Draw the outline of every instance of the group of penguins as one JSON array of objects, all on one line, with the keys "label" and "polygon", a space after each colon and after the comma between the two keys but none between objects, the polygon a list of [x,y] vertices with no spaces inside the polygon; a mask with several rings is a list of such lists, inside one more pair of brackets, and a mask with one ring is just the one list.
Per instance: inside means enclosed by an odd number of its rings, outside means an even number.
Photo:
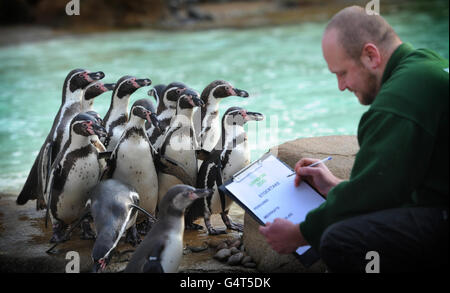
[{"label": "group of penguins", "polygon": [[[92,72],[82,69],[75,69],[68,74],[63,85],[62,102],[51,129],[42,146],[16,202],[21,206],[29,200],[36,200],[37,210],[46,209],[45,224],[51,219],[53,234],[49,242],[57,244],[68,240],[73,229],[81,225],[82,238],[95,240],[92,255],[95,272],[104,270],[111,259],[111,254],[123,235],[134,246],[138,245],[127,267],[125,272],[176,272],[182,258],[184,229],[203,229],[193,221],[203,216],[208,233],[213,235],[227,232],[212,227],[210,220],[211,214],[220,214],[227,228],[242,231],[242,225],[232,222],[228,216],[231,200],[217,188],[250,163],[250,153],[244,124],[249,121],[260,121],[265,118],[262,114],[235,107],[229,108],[219,120],[219,104],[222,99],[233,96],[249,98],[248,92],[233,87],[228,81],[215,80],[200,93],[180,82],[173,82],[167,85],[159,84],[147,91],[156,101],[156,109],[150,98],[137,99],[128,113],[130,96],[139,88],[152,85],[151,79],[123,76],[114,84],[105,84],[100,81],[106,75],[102,72]],[[111,89],[112,93],[110,108],[103,119],[93,109],[94,98]],[[142,243],[139,234],[146,235]],[[93,220],[95,232],[90,227]]]}]

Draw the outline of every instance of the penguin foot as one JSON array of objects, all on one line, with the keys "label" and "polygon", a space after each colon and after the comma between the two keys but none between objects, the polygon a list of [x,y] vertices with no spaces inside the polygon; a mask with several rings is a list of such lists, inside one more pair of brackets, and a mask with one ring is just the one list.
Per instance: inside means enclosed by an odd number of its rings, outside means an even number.
[{"label": "penguin foot", "polygon": [[84,240],[91,240],[96,238],[96,236],[90,225],[90,223],[89,219],[84,219],[81,226],[81,230],[82,232],[80,238]]},{"label": "penguin foot", "polygon": [[195,223],[191,223],[187,224],[186,222],[185,229],[186,230],[203,230],[203,226]]},{"label": "penguin foot", "polygon": [[244,228],[243,224],[235,223],[230,221],[230,225],[228,226],[227,224],[227,227],[228,229],[240,232],[243,232]]},{"label": "penguin foot", "polygon": [[66,225],[61,222],[57,222],[57,223],[53,225],[53,234],[50,240],[50,243],[61,243],[66,241],[70,238],[69,237],[65,232],[67,225]]},{"label": "penguin foot", "polygon": [[127,230],[126,238],[126,242],[131,244],[134,247],[138,245],[141,241],[139,234],[135,225],[134,225]]},{"label": "penguin foot", "polygon": [[221,217],[223,221],[227,228],[227,229],[234,230],[239,232],[243,232],[244,228],[243,224],[237,223],[232,222],[228,215],[228,211],[221,213]]},{"label": "penguin foot", "polygon": [[138,224],[136,224],[137,230],[140,235],[145,235],[151,230],[153,223],[147,219],[144,220],[144,221]]}]

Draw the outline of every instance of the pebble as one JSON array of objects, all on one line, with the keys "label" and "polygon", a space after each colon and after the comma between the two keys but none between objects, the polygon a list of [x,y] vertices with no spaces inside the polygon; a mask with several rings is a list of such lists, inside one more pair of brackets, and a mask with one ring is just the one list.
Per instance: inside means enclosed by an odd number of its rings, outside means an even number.
[{"label": "pebble", "polygon": [[241,246],[241,241],[238,239],[234,241],[230,246],[230,247],[234,247],[239,248],[240,244]]},{"label": "pebble", "polygon": [[218,251],[225,248],[228,248],[228,246],[226,242],[224,242],[220,243],[216,248],[216,251]]},{"label": "pebble", "polygon": [[230,250],[231,254],[233,255],[240,252],[240,250],[239,249],[235,247],[231,247]]},{"label": "pebble", "polygon": [[230,258],[231,253],[230,249],[226,248],[224,248],[220,250],[214,255],[214,258],[219,260],[220,261],[225,261],[229,256]]},{"label": "pebble", "polygon": [[228,265],[232,265],[232,266],[240,264],[241,261],[244,256],[245,255],[241,252],[235,254],[231,256],[230,256],[227,262]]},{"label": "pebble", "polygon": [[244,264],[250,262],[252,262],[252,257],[250,256],[246,256],[242,259],[241,263]]},{"label": "pebble", "polygon": [[252,262],[248,262],[243,265],[243,266],[247,268],[256,268],[256,264]]}]

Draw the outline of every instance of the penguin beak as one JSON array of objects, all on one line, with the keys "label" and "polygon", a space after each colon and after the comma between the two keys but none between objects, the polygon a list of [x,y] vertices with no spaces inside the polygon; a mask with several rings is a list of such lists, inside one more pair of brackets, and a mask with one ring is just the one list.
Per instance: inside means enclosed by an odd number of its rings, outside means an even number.
[{"label": "penguin beak", "polygon": [[231,91],[232,96],[237,96],[245,98],[248,98],[249,97],[249,93],[247,91],[235,88],[234,87]]},{"label": "penguin beak", "polygon": [[99,137],[106,137],[107,134],[106,129],[102,126],[98,124],[94,124],[93,123],[92,128],[95,134]]},{"label": "penguin beak", "polygon": [[160,127],[160,123],[157,117],[156,113],[153,113],[149,111],[147,111],[146,114],[146,120],[150,123],[152,123],[161,133],[162,131]]},{"label": "penguin beak", "polygon": [[149,79],[136,79],[135,81],[139,87],[142,87],[151,85],[152,81]]},{"label": "penguin beak", "polygon": [[208,197],[206,196],[211,196],[214,192],[214,190],[212,189],[196,189],[191,193],[194,194],[196,197],[193,199]]},{"label": "penguin beak", "polygon": [[202,107],[204,106],[204,102],[200,99],[197,97],[192,97],[192,102],[194,107]]},{"label": "penguin beak", "polygon": [[109,91],[114,90],[115,84],[116,83],[107,83],[109,84],[104,84],[104,86],[106,89],[106,91]]},{"label": "penguin beak", "polygon": [[246,121],[260,121],[264,120],[264,115],[260,113],[256,112],[247,112]]},{"label": "penguin beak", "polygon": [[91,83],[92,82],[102,79],[106,76],[105,75],[102,71],[97,72],[87,73],[86,76],[87,77],[86,80]]}]

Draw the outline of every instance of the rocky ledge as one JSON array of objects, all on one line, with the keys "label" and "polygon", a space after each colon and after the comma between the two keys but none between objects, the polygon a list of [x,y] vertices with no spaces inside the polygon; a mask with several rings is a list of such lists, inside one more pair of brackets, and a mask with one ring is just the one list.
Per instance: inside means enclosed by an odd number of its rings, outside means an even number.
[{"label": "rocky ledge", "polygon": [[[184,257],[178,270],[182,273],[196,273],[211,272],[230,273],[283,272],[323,272],[326,268],[320,261],[309,268],[304,268],[293,255],[279,255],[270,248],[258,230],[259,225],[238,206],[234,203],[230,212],[231,219],[239,223],[244,223],[244,234],[229,230],[227,234],[215,236],[210,236],[204,231],[186,231],[184,237]],[[15,204],[16,195],[10,194],[0,194],[0,272],[65,272],[67,266],[71,260],[69,252],[74,251],[80,255],[80,272],[90,272],[92,267],[91,252],[94,240],[80,240],[77,230],[74,231],[70,240],[60,245],[51,254],[45,253],[51,245],[47,242],[51,236],[51,226],[45,228],[44,221],[45,211],[35,211],[35,202],[29,202],[22,207]],[[292,167],[301,157],[312,157],[319,158],[332,155],[333,159],[327,165],[335,175],[343,179],[348,178],[358,146],[355,136],[331,136],[323,137],[300,139],[283,144],[270,151]],[[124,243],[120,243],[106,272],[119,272],[123,270],[134,250],[132,246]],[[219,215],[212,215],[212,224],[218,228],[225,228]],[[203,224],[201,219],[195,223]]]}]

